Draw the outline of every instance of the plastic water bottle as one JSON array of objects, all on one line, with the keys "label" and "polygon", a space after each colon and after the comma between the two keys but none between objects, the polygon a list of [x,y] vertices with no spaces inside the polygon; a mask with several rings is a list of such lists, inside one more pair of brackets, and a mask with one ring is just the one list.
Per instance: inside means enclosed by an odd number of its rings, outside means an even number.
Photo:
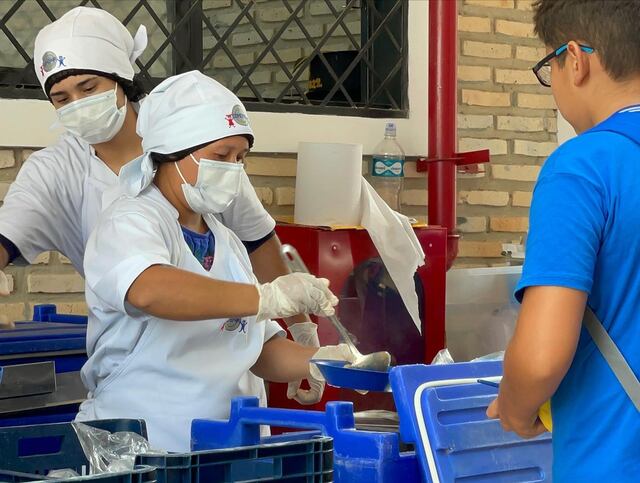
[{"label": "plastic water bottle", "polygon": [[393,210],[400,211],[400,194],[402,190],[404,174],[404,167],[405,155],[404,151],[396,139],[396,125],[392,122],[388,122],[385,127],[385,137],[376,147],[374,151],[371,168],[371,183],[378,193]]}]

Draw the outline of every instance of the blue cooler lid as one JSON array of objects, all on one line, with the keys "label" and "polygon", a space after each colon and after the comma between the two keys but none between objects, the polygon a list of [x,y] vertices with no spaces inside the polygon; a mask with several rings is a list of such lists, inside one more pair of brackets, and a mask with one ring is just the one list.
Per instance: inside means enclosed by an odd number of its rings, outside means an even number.
[{"label": "blue cooler lid", "polygon": [[392,368],[389,376],[400,420],[400,432],[402,440],[416,444],[416,453],[425,481],[437,483],[463,480],[492,481],[499,475],[506,480],[515,481],[547,482],[551,480],[552,451],[550,434],[546,433],[530,440],[521,439],[513,433],[504,433],[498,420],[488,420],[485,413],[490,402],[497,397],[498,388],[477,383],[477,379],[496,378],[502,375],[502,362],[471,362],[442,365],[411,365]]}]

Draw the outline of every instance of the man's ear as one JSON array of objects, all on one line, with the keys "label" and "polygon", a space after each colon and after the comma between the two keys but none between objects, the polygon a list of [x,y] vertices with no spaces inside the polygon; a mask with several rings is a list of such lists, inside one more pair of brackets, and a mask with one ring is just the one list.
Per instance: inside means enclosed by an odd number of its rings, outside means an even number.
[{"label": "man's ear", "polygon": [[583,84],[589,76],[590,70],[591,55],[583,51],[580,47],[578,43],[574,41],[570,41],[567,46],[567,55],[566,55],[564,68],[571,70],[574,85],[579,86]]}]

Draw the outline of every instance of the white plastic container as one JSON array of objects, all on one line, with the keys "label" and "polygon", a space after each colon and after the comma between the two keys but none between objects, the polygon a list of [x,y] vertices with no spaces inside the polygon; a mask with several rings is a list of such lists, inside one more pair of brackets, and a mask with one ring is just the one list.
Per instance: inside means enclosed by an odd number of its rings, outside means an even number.
[{"label": "white plastic container", "polygon": [[521,276],[523,266],[461,269],[452,269],[447,274],[446,317],[446,332],[447,346],[455,362],[463,362],[495,352],[504,350],[513,333],[520,307],[513,296],[513,292]]}]

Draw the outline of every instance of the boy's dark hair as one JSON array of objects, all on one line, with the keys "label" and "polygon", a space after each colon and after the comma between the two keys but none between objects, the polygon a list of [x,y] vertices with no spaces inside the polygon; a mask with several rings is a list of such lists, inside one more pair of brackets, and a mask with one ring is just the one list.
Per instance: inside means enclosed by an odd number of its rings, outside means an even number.
[{"label": "boy's dark hair", "polygon": [[[608,74],[615,80],[623,80],[640,73],[640,5],[638,0],[536,0],[534,7],[535,32],[548,47],[555,48],[571,40],[578,41],[594,48]],[[565,56],[560,56],[557,61],[562,62]]]},{"label": "boy's dark hair", "polygon": [[83,69],[68,69],[52,75],[45,81],[45,91],[50,100],[50,92],[53,85],[71,76],[92,74],[107,78],[115,81],[121,86],[128,100],[132,102],[137,102],[146,95],[146,91],[138,77],[134,76],[133,80],[128,80],[120,77],[115,74],[109,74],[98,71]]}]

